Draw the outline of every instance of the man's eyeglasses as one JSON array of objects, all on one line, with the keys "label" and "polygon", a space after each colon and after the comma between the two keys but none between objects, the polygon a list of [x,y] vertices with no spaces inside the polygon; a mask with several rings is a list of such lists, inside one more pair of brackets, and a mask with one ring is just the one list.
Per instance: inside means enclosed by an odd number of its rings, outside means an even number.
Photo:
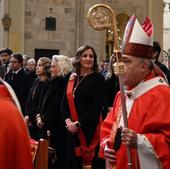
[{"label": "man's eyeglasses", "polygon": [[18,63],[18,61],[10,61],[10,63]]}]

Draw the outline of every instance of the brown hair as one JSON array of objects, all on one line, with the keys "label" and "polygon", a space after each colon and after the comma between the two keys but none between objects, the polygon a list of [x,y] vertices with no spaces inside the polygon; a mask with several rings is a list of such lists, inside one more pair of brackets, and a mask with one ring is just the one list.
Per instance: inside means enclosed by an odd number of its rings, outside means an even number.
[{"label": "brown hair", "polygon": [[75,69],[73,70],[77,73],[80,73],[80,66],[81,68],[80,62],[80,58],[85,51],[89,49],[91,49],[93,53],[94,57],[94,62],[92,70],[96,72],[98,71],[97,56],[97,55],[94,49],[93,48],[93,47],[86,45],[84,45],[79,48],[78,49],[76,53],[75,60],[73,63]]},{"label": "brown hair", "polygon": [[45,75],[49,78],[51,75],[50,71],[51,65],[51,59],[50,59],[46,57],[40,57],[39,60],[40,61],[44,68]]}]

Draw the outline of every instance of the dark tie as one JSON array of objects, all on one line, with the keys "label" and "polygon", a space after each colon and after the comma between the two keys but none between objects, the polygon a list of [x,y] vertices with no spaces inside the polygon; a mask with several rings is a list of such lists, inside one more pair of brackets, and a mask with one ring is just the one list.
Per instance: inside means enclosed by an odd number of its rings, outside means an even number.
[{"label": "dark tie", "polygon": [[12,74],[12,80],[15,80],[17,75],[15,72],[13,73]]},{"label": "dark tie", "polygon": [[8,65],[4,64],[3,68],[4,66],[5,75],[7,73],[7,69]]}]

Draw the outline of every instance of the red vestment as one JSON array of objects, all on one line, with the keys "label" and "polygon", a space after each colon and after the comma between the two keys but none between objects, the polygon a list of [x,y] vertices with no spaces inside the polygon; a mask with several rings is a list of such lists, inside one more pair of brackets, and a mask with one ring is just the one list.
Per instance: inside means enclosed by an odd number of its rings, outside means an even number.
[{"label": "red vestment", "polygon": [[28,132],[25,124],[21,114],[18,110],[13,102],[11,97],[8,91],[4,85],[0,85],[0,169],[33,169],[32,160],[30,149],[30,145]]},{"label": "red vestment", "polygon": [[[137,98],[135,100],[128,119],[128,127],[133,130],[140,134],[142,134],[147,137],[152,146],[155,153],[157,157],[161,163],[163,169],[170,169],[170,110],[169,106],[170,102],[170,90],[169,86],[161,85],[157,85],[159,86],[154,87]],[[101,142],[101,146],[99,155],[104,158],[104,152],[105,140],[109,139],[112,125],[116,120],[117,111],[120,106],[120,94],[118,94],[116,98],[112,109],[105,120],[102,125],[101,134]],[[127,169],[127,156],[125,144],[121,144],[120,149],[116,153],[116,157],[117,161],[116,165],[116,169]],[[137,165],[139,169],[139,164],[137,152],[135,149],[132,149],[132,155],[133,169],[137,168]],[[148,166],[148,168],[152,168],[152,166]]]}]

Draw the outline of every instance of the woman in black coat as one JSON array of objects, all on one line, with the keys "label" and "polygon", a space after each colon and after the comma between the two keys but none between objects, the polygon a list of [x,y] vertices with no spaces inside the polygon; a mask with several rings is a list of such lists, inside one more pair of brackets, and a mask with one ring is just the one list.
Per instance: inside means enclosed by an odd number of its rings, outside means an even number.
[{"label": "woman in black coat", "polygon": [[107,111],[111,110],[110,109],[113,105],[114,100],[116,95],[119,90],[119,81],[118,77],[114,72],[113,64],[115,63],[115,58],[113,54],[110,59],[109,66],[109,68],[108,73],[107,73],[105,78],[106,82],[106,103]]},{"label": "woman in black coat", "polygon": [[42,91],[44,87],[48,84],[50,76],[51,59],[45,57],[41,57],[38,61],[37,63],[36,70],[36,74],[38,77],[33,83],[31,89],[30,89],[28,97],[26,101],[25,114],[25,118],[24,116],[25,121],[29,128],[31,138],[32,138],[38,141],[40,138],[39,132],[39,128],[37,126],[36,117],[39,112],[39,106],[40,98],[43,97]]},{"label": "woman in black coat", "polygon": [[51,79],[48,85],[45,89],[44,87],[43,93],[44,97],[41,99],[40,108],[40,118],[44,125],[41,129],[42,133],[41,134],[44,138],[46,134],[45,130],[46,131],[49,130],[50,132],[50,146],[54,148],[56,151],[57,158],[56,167],[57,169],[63,168],[64,160],[65,147],[66,135],[66,130],[64,122],[62,118],[61,112],[60,109],[61,105],[61,101],[66,84],[68,80],[68,76],[71,72],[73,68],[72,64],[70,60],[67,56],[61,55],[55,55],[52,57],[51,70]]},{"label": "woman in black coat", "polygon": [[[100,125],[99,125],[101,114],[105,99],[105,81],[103,76],[99,72],[98,74],[97,56],[93,48],[89,46],[81,46],[77,51],[75,60],[74,64],[75,68],[74,73],[70,77],[65,95],[63,100],[62,109],[62,113],[65,120],[65,124],[68,131],[67,150],[65,168],[68,169],[74,168],[78,169],[82,169],[84,165],[92,165],[93,169],[101,168],[100,169],[104,168],[104,161],[97,159],[97,147],[99,140],[98,134],[99,136]],[[88,157],[88,152],[90,152],[90,160],[85,161]],[[84,136],[84,139],[80,139],[82,138],[82,132]],[[77,114],[77,118],[75,118],[75,114]],[[82,140],[86,142],[84,145]],[[73,113],[75,109],[76,113]]]}]

